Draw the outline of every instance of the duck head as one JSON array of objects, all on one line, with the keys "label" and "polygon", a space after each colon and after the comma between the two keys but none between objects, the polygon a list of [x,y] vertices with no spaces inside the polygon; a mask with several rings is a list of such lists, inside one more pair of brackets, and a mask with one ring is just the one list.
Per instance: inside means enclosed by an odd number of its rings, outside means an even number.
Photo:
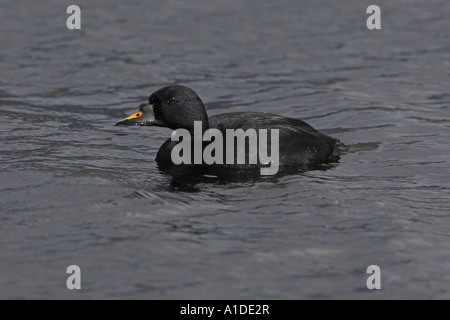
[{"label": "duck head", "polygon": [[208,117],[203,103],[197,94],[191,89],[185,86],[177,85],[162,88],[150,95],[149,99],[149,103],[140,105],[138,111],[126,118],[116,123],[117,126],[122,125],[154,126],[167,127],[173,130],[184,128],[191,132],[194,130],[194,121],[202,121],[203,131],[205,131],[209,128]]}]

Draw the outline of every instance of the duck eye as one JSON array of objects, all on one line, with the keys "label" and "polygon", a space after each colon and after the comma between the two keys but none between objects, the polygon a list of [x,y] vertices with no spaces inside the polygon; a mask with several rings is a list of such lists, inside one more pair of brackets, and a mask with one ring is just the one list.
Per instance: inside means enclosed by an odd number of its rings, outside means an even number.
[{"label": "duck eye", "polygon": [[177,102],[176,98],[172,97],[170,98],[169,98],[167,102],[170,104],[175,104]]}]

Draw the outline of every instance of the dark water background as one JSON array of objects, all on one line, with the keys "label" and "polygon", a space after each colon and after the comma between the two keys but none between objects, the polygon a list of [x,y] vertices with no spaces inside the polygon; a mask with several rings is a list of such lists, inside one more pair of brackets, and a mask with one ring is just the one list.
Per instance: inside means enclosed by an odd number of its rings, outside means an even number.
[{"label": "dark water background", "polygon": [[[450,2],[442,0],[363,1],[359,0],[327,1],[196,0],[190,1],[0,1],[0,298],[73,298],[206,299],[403,298],[450,299],[450,141]],[[273,179],[233,182],[203,181],[189,188],[177,185],[157,168],[153,157],[172,131],[163,128],[113,127],[114,122],[131,113],[158,87],[178,83],[193,87],[206,103],[209,114],[239,111],[265,111],[302,119],[347,143],[381,142],[378,149],[344,155],[340,163],[325,171],[312,171]],[[377,3],[382,9],[382,30],[372,32],[366,28],[366,7]],[[82,269],[82,292],[66,289],[66,268],[74,263]],[[373,264],[381,266],[382,290],[375,292],[366,289],[366,267]],[[67,5],[78,4],[82,11],[82,31],[71,31],[66,28]]]}]

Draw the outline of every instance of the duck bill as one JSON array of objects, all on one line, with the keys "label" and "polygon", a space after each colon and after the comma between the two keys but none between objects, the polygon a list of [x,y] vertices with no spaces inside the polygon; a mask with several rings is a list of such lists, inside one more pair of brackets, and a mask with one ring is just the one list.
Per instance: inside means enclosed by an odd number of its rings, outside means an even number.
[{"label": "duck bill", "polygon": [[117,126],[124,125],[128,126],[132,125],[145,126],[157,125],[158,121],[157,121],[154,116],[153,107],[148,104],[144,104],[140,106],[138,111],[115,124]]},{"label": "duck bill", "polygon": [[143,122],[140,120],[142,117],[142,112],[140,111],[138,111],[136,112],[130,116],[120,121],[115,124],[116,126],[123,125],[139,125],[139,123]]}]

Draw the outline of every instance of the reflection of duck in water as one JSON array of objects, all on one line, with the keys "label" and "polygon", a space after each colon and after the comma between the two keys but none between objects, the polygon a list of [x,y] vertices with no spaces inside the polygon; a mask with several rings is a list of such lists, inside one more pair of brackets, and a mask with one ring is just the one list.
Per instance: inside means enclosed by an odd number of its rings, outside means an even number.
[{"label": "reflection of duck in water", "polygon": [[[194,122],[201,121],[201,128],[202,134],[210,128],[216,128],[226,137],[226,129],[241,129],[245,130],[252,129],[258,131],[262,129],[272,130],[278,128],[279,136],[279,166],[281,171],[288,169],[303,169],[316,165],[338,161],[342,144],[338,140],[319,132],[302,120],[267,113],[255,112],[242,112],[219,114],[208,118],[203,102],[193,90],[185,86],[177,85],[162,88],[151,95],[148,104],[142,104],[137,112],[115,125],[121,125],[157,126],[166,127],[174,130],[179,129],[186,129],[189,133],[194,134]],[[249,148],[245,150],[246,158],[244,163],[236,161],[231,164],[227,161],[220,164],[209,165],[204,162],[199,164],[175,166],[171,157],[172,149],[180,142],[169,139],[159,149],[156,160],[160,168],[172,168],[195,169],[204,174],[225,175],[236,173],[257,172],[254,170],[266,166],[258,160],[256,164],[248,164]],[[225,161],[227,151],[225,140],[222,155]],[[271,154],[271,145],[269,137],[267,148],[267,154]],[[203,148],[210,142],[203,142]],[[236,158],[237,152],[233,152],[233,157]]]}]

